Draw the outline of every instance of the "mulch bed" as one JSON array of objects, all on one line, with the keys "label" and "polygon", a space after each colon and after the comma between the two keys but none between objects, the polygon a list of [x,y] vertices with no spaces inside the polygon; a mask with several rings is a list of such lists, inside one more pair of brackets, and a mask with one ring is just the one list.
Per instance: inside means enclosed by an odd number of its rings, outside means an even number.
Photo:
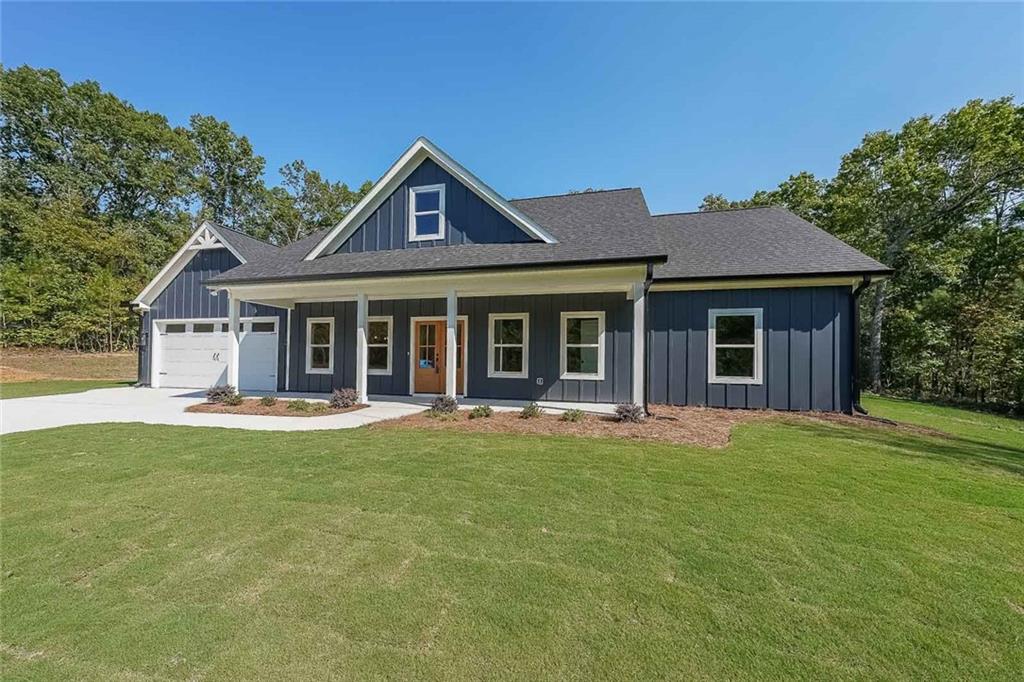
[{"label": "mulch bed", "polygon": [[695,445],[711,448],[721,448],[728,445],[733,425],[766,419],[799,420],[812,419],[847,425],[911,431],[931,436],[947,436],[941,432],[869,417],[829,413],[796,413],[767,410],[750,410],[650,405],[652,416],[640,424],[621,422],[610,416],[589,414],[580,422],[562,422],[559,414],[545,414],[536,418],[522,419],[517,412],[495,412],[491,418],[469,419],[469,410],[460,410],[454,419],[440,419],[431,417],[425,412],[373,424],[371,429],[407,428],[484,433],[502,433],[616,438]]},{"label": "mulch bed", "polygon": [[654,415],[641,424],[621,422],[610,416],[587,414],[582,422],[562,422],[559,414],[545,414],[536,418],[522,419],[517,412],[496,412],[489,418],[469,419],[469,410],[460,410],[455,419],[440,419],[431,417],[425,412],[374,424],[369,428],[410,428],[436,430],[455,430],[467,432],[581,436],[586,437],[610,437],[684,444],[694,444],[716,448],[727,446],[733,424],[764,418],[767,412],[697,408],[685,408],[659,405],[650,407]]},{"label": "mulch bed", "polygon": [[186,407],[186,412],[225,414],[236,414],[266,416],[315,417],[326,416],[346,413],[369,407],[365,404],[359,404],[346,408],[331,408],[327,403],[311,401],[312,408],[308,411],[301,411],[288,409],[289,400],[279,400],[273,405],[266,406],[261,404],[260,399],[244,399],[242,404],[233,406],[217,403],[203,403]]}]

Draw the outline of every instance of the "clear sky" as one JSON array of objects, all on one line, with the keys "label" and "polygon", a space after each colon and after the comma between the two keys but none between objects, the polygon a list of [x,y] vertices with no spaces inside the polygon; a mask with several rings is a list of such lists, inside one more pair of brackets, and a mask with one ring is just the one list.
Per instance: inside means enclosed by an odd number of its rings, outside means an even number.
[{"label": "clear sky", "polygon": [[2,4],[0,56],[7,67],[23,64],[58,69],[67,80],[92,79],[137,107],[163,113],[176,125],[198,112],[225,119],[267,159],[269,182],[277,182],[276,168],[299,157],[331,178],[354,184],[379,177],[417,135],[426,135],[509,199],[593,187],[641,186],[654,212],[694,210],[705,193],[719,192],[738,199],[804,169],[827,177],[866,131],[897,127],[911,116],[942,113],[971,99],[1024,94],[1024,4],[600,4],[369,4],[15,4]]}]

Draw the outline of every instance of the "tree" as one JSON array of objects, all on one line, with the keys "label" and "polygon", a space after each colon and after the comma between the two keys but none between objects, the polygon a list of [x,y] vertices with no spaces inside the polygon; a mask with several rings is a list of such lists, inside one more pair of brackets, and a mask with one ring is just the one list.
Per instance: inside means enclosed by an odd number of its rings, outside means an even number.
[{"label": "tree", "polygon": [[189,135],[197,151],[197,161],[194,171],[194,190],[198,198],[200,219],[209,219],[235,229],[245,231],[249,221],[258,214],[265,190],[262,178],[265,165],[264,158],[255,154],[248,138],[234,133],[226,122],[219,121],[213,117],[196,114],[191,117]]}]

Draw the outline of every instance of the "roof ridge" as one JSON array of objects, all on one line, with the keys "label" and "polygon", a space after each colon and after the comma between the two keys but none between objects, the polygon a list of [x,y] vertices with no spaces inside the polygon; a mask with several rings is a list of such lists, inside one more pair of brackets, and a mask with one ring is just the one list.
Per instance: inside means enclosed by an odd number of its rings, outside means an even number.
[{"label": "roof ridge", "polygon": [[521,197],[509,199],[507,201],[523,201],[550,198],[601,193],[605,193],[634,190],[641,190],[641,188],[629,186],[631,187],[625,187],[602,189],[579,191],[572,191],[563,193],[525,197]]},{"label": "roof ridge", "polygon": [[216,227],[216,229],[222,229],[231,232],[272,247],[281,248],[281,247],[266,240],[255,237],[245,232],[221,224],[213,221],[208,221]]},{"label": "roof ridge", "polygon": [[753,210],[780,209],[787,210],[785,207],[777,205],[767,205],[763,206],[736,207],[720,209],[704,210],[659,213],[652,214],[652,217],[661,217],[677,215],[687,215],[730,212]]}]

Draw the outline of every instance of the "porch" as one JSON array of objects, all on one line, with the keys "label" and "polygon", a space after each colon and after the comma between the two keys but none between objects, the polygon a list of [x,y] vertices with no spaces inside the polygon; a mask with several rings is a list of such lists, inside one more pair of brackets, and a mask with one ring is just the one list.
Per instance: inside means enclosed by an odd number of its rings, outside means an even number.
[{"label": "porch", "polygon": [[[644,318],[646,291],[641,267],[617,267],[487,274],[407,277],[398,279],[240,286],[227,289],[231,314],[236,315],[242,300],[286,309],[283,362],[279,386],[287,393],[323,395],[340,388],[354,388],[363,403],[376,397],[409,400],[425,405],[439,394],[458,398],[462,404],[484,403],[516,410],[527,402],[540,402],[555,410],[575,408],[602,411],[619,402],[644,402]],[[237,346],[229,353],[229,384],[239,376]]]}]

